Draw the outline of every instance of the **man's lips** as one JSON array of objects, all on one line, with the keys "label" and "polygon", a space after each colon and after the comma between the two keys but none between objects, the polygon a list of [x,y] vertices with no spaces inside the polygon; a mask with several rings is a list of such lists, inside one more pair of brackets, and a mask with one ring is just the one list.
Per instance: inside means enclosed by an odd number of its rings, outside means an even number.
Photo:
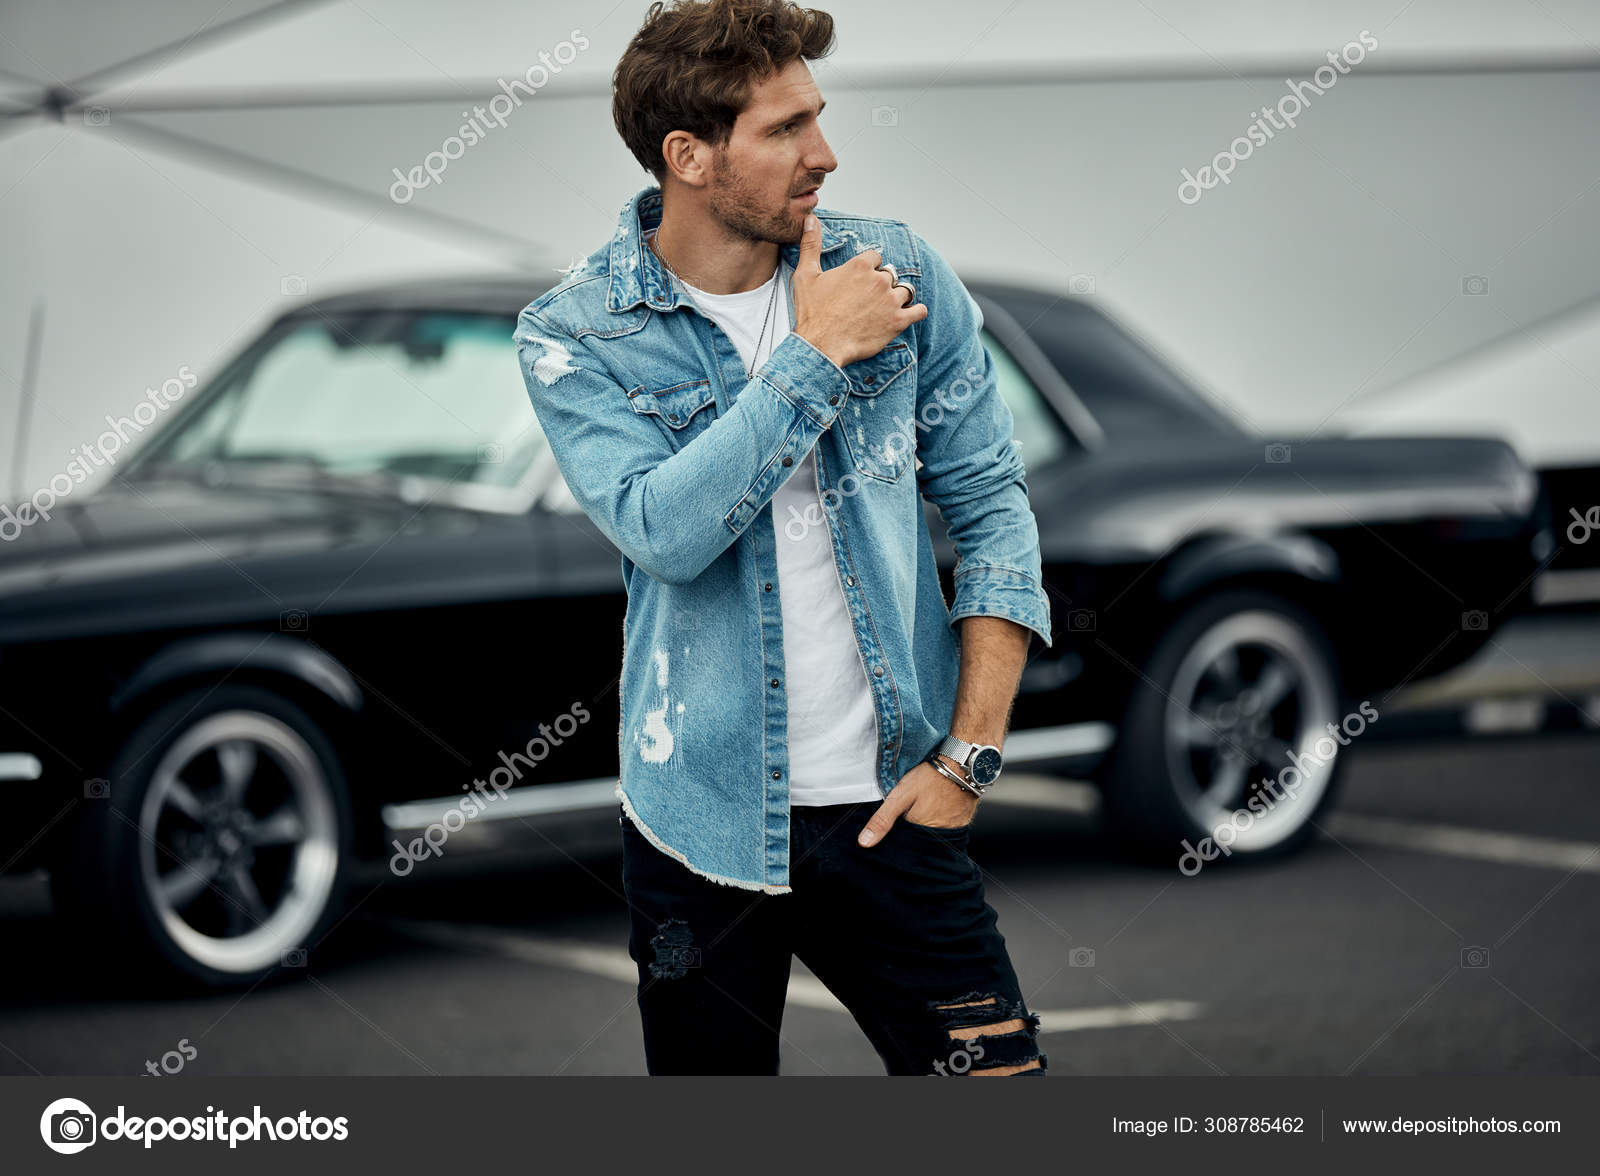
[{"label": "man's lips", "polygon": [[814,188],[792,198],[805,204],[809,207],[815,206],[818,201],[818,189]]}]

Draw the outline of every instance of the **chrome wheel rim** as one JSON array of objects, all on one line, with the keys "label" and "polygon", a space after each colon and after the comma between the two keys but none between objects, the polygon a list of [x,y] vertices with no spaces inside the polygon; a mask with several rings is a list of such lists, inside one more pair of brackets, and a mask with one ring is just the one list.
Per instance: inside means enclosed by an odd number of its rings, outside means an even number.
[{"label": "chrome wheel rim", "polygon": [[1340,743],[1329,734],[1327,724],[1339,724],[1338,691],[1330,669],[1301,626],[1276,611],[1257,610],[1230,614],[1203,632],[1180,661],[1164,713],[1163,734],[1168,772],[1185,811],[1204,835],[1241,852],[1264,851],[1284,841],[1304,825],[1330,783]]},{"label": "chrome wheel rim", "polygon": [[235,710],[210,715],[188,728],[166,749],[155,768],[139,814],[140,881],[162,927],[179,949],[198,963],[225,973],[244,973],[280,964],[284,953],[298,947],[318,922],[331,896],[339,859],[338,817],[330,785],[319,759],[301,736],[280,720],[256,711]]}]

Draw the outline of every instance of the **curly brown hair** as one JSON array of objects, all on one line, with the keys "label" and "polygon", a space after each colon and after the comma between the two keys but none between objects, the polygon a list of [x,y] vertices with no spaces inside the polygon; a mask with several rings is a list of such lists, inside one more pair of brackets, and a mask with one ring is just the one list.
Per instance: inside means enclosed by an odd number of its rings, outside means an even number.
[{"label": "curly brown hair", "polygon": [[681,129],[720,147],[727,141],[737,117],[747,103],[752,84],[800,59],[811,61],[825,56],[833,50],[834,26],[832,15],[783,0],[677,0],[669,7],[661,0],[654,0],[643,23],[618,62],[613,77],[613,118],[619,134],[643,168],[661,182],[667,172],[661,146],[668,133]]}]

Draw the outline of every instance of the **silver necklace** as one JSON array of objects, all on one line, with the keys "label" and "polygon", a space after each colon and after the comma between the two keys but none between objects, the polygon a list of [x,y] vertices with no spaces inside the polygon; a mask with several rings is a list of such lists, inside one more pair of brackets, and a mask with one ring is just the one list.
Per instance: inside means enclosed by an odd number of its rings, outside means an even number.
[{"label": "silver necklace", "polygon": [[[753,351],[753,364],[746,370],[747,381],[753,379],[754,372],[761,361],[760,352],[773,316],[778,285],[781,280],[781,257],[773,279],[773,286],[765,314],[761,331]],[[682,278],[660,250],[653,236],[651,242],[652,249],[676,280],[685,287],[689,284]],[[694,301],[686,288],[685,293]]]}]

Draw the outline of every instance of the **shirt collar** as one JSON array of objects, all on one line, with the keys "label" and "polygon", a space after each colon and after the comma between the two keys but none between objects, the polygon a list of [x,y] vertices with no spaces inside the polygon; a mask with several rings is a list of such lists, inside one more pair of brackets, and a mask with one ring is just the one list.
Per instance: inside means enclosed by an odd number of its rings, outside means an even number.
[{"label": "shirt collar", "polygon": [[[607,309],[614,313],[632,309],[642,302],[659,311],[671,311],[680,305],[683,298],[672,282],[665,267],[645,240],[644,233],[660,225],[664,197],[659,186],[651,185],[640,190],[623,207],[610,248]],[[831,229],[818,208],[821,230],[821,248],[824,253],[844,243],[845,238]],[[780,246],[780,256],[791,268],[798,264],[798,243]]]}]

